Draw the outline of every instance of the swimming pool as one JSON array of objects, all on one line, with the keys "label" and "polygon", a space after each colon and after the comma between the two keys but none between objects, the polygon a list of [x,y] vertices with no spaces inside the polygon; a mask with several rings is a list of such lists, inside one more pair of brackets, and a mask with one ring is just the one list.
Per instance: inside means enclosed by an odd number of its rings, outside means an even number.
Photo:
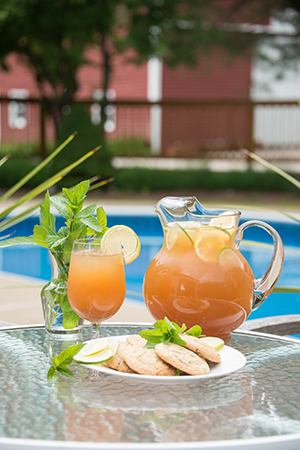
[{"label": "swimming pool", "polygon": [[[163,235],[160,223],[157,216],[153,213],[141,214],[137,213],[121,215],[107,212],[108,226],[122,224],[130,226],[139,235],[141,242],[141,253],[137,260],[126,266],[127,297],[143,302],[142,291],[143,277],[150,262],[160,249],[163,242]],[[48,251],[42,248],[33,246],[20,246],[0,249],[0,270],[17,274],[29,276],[48,281],[51,277],[51,269]],[[285,247],[285,260],[282,274],[277,286],[287,286],[300,287],[300,225],[290,220],[270,220],[266,217],[265,222],[270,223],[280,234]],[[300,294],[272,293],[259,309],[251,314],[251,319],[286,314],[300,314]],[[256,278],[260,277],[266,269],[272,256],[272,250],[249,246],[241,245],[240,249],[250,264]],[[251,227],[244,232],[244,239],[272,244],[272,238],[265,232],[257,227]],[[14,236],[31,235],[34,225],[38,223],[38,216],[33,216],[17,226],[15,230]],[[62,226],[64,218],[57,217],[57,227]],[[242,215],[241,223],[251,217]]]}]

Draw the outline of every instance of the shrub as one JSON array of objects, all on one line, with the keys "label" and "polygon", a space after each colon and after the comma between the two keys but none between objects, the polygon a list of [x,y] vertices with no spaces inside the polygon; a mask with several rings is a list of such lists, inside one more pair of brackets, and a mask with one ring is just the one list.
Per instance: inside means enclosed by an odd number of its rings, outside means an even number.
[{"label": "shrub", "polygon": [[138,156],[151,156],[151,150],[148,143],[142,138],[137,136],[135,137],[112,139],[107,141],[107,145],[111,155],[114,156],[129,156],[133,157]]},{"label": "shrub", "polygon": [[[73,141],[59,155],[54,161],[52,167],[53,173],[58,171],[97,146],[101,145],[100,131],[99,126],[92,125],[88,109],[82,104],[75,104],[71,109],[69,114],[63,117],[62,127],[57,138],[60,143],[76,130],[78,134]],[[59,188],[62,184],[70,186],[76,184],[84,179],[88,179],[98,174],[103,179],[111,176],[113,169],[111,165],[111,160],[108,148],[105,144],[94,155],[72,171],[72,174],[65,177],[63,181],[58,184]]]},{"label": "shrub", "polygon": [[259,191],[266,192],[271,191],[276,192],[280,191],[287,192],[295,192],[296,188],[287,181],[276,174],[272,172],[259,173],[249,170],[242,172],[237,171],[227,172],[214,172],[205,169],[197,170],[161,170],[138,168],[120,169],[115,172],[115,180],[111,187],[117,190],[124,191],[157,191],[200,190],[225,190],[232,189],[238,191]]},{"label": "shrub", "polygon": [[[112,170],[109,175],[113,174],[115,178],[114,182],[107,185],[107,189],[112,191],[129,192],[140,192],[163,191],[175,192],[187,190],[192,191],[202,190],[213,191],[224,191],[229,190],[255,192],[298,192],[297,188],[283,178],[272,172],[257,172],[250,170],[243,172],[236,171],[228,172],[213,172],[207,169],[195,170],[164,170],[141,168],[132,168],[130,169],[124,169]],[[38,163],[33,159],[27,159],[12,157],[6,162],[1,172],[0,181],[0,187],[5,188],[10,187],[31,170]],[[53,167],[50,168],[46,167],[24,187],[33,187],[49,177],[53,172]],[[60,182],[65,188],[73,185],[74,178],[69,175]],[[92,167],[88,177],[96,174],[98,166],[94,164],[97,153],[90,158]]]}]

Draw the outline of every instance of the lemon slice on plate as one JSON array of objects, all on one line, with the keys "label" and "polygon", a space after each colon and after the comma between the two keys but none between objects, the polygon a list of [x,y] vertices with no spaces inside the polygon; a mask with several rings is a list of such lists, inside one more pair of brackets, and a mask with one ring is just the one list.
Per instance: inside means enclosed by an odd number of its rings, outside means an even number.
[{"label": "lemon slice on plate", "polygon": [[106,339],[102,338],[96,338],[98,339],[93,339],[87,342],[85,346],[81,349],[80,354],[84,356],[91,356],[104,350],[108,347],[108,342]]},{"label": "lemon slice on plate", "polygon": [[107,343],[107,347],[95,353],[88,355],[85,354],[84,349],[91,343],[89,343],[78,352],[73,358],[75,362],[82,364],[97,364],[106,362],[114,356],[118,350],[119,346],[119,342],[117,341],[106,341]]},{"label": "lemon slice on plate", "polygon": [[140,241],[138,237],[134,231],[130,227],[123,225],[115,225],[107,230],[101,240],[101,250],[107,250],[110,252],[119,251],[120,244],[122,247],[125,264],[131,263],[133,261],[139,256],[141,246]]},{"label": "lemon slice on plate", "polygon": [[202,337],[204,338],[200,338],[200,341],[209,345],[216,349],[215,350],[219,351],[220,349],[224,347],[224,342],[221,338],[215,337]]}]

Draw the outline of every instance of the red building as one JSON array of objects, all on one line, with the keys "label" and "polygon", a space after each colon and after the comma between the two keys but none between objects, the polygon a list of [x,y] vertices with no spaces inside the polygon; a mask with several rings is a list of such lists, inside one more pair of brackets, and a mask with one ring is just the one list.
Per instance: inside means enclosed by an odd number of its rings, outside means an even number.
[{"label": "red building", "polygon": [[[245,142],[247,115],[244,108],[240,110],[222,104],[198,105],[132,105],[110,105],[107,110],[107,121],[105,127],[108,138],[114,138],[130,136],[138,136],[147,140],[151,145],[153,152],[171,155],[186,152],[192,153],[202,149],[213,148],[233,148]],[[141,66],[129,64],[123,56],[115,57],[110,89],[107,94],[111,100],[122,101],[187,101],[218,101],[245,100],[249,99],[251,68],[251,61],[240,58],[232,59],[225,65],[221,54],[216,54],[194,69],[181,66],[175,69],[166,66],[156,59],[150,59],[148,63]],[[38,141],[40,131],[40,104],[30,103],[28,98],[39,98],[39,91],[29,70],[18,62],[15,56],[11,55],[9,62],[11,69],[9,73],[0,70],[0,96],[9,98],[9,102],[1,102],[0,137],[0,144],[11,142]],[[83,66],[78,73],[80,87],[76,95],[77,100],[97,99],[100,95],[101,71],[94,66]],[[99,107],[96,103],[91,106],[91,120],[96,125],[100,121]],[[54,131],[50,119],[47,124],[47,138],[52,139]],[[97,63],[98,55],[97,50],[89,50],[89,57]]]}]

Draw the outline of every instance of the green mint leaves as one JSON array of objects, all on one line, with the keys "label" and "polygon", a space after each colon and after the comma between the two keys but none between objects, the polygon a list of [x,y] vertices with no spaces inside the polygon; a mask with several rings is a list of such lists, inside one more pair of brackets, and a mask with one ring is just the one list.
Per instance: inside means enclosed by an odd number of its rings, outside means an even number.
[{"label": "green mint leaves", "polygon": [[203,337],[206,335],[202,335],[202,328],[198,325],[196,325],[187,330],[185,334],[196,337]]},{"label": "green mint leaves", "polygon": [[[106,215],[103,208],[99,207],[95,204],[83,208],[84,201],[90,188],[90,182],[86,180],[78,184],[72,191],[66,188],[62,189],[62,195],[50,196],[48,190],[45,196],[44,203],[40,205],[39,225],[34,226],[33,236],[27,237],[18,237],[1,240],[0,247],[25,244],[38,245],[48,249],[52,252],[58,251],[71,252],[74,239],[99,236],[101,238],[107,229],[107,222]],[[50,211],[51,203],[61,216],[66,219],[65,226],[56,231],[55,223],[56,221],[55,217]]]},{"label": "green mint leaves", "polygon": [[73,377],[74,375],[71,370],[67,368],[72,362],[75,355],[83,348],[85,344],[78,344],[68,348],[64,350],[57,356],[52,359],[53,364],[48,371],[47,375],[47,379],[49,383],[53,383],[58,380],[59,374],[68,377]]},{"label": "green mint leaves", "polygon": [[[71,329],[75,327],[79,319],[78,315],[72,310],[67,297],[66,286],[73,243],[77,239],[93,238],[102,237],[107,229],[107,219],[103,208],[93,204],[83,208],[85,198],[90,188],[90,182],[87,180],[80,183],[72,190],[65,188],[62,191],[62,195],[50,196],[48,191],[45,195],[44,204],[40,205],[40,209],[39,224],[34,227],[33,235],[34,243],[49,250],[54,257],[58,266],[59,273],[56,282],[57,286],[51,291],[54,281],[42,291],[52,308],[50,319],[50,326],[57,316],[62,314],[63,318],[63,325],[65,329]],[[52,204],[58,212],[65,220],[65,224],[56,232],[56,219],[50,210]],[[65,293],[62,295],[63,287]]]},{"label": "green mint leaves", "polygon": [[[49,249],[54,252],[65,252],[63,260],[66,262],[67,255],[71,253],[74,240],[82,238],[99,236],[102,237],[107,228],[107,222],[105,213],[102,207],[97,207],[97,205],[93,204],[83,208],[83,204],[90,187],[90,182],[87,180],[78,184],[72,191],[66,188],[62,190],[62,195],[51,196],[46,192],[44,204],[40,206],[40,224],[35,226],[33,236],[36,244]],[[66,220],[65,225],[56,232],[55,223],[55,217],[50,211],[51,203],[62,217]],[[96,217],[93,215],[96,211]]]},{"label": "green mint leaves", "polygon": [[139,333],[140,336],[147,340],[146,348],[153,348],[159,343],[166,344],[170,342],[185,347],[186,343],[180,335],[188,334],[197,337],[202,336],[202,330],[200,326],[196,325],[188,330],[184,323],[181,327],[174,322],[171,322],[166,316],[165,318],[154,323],[154,330],[144,330]]}]

